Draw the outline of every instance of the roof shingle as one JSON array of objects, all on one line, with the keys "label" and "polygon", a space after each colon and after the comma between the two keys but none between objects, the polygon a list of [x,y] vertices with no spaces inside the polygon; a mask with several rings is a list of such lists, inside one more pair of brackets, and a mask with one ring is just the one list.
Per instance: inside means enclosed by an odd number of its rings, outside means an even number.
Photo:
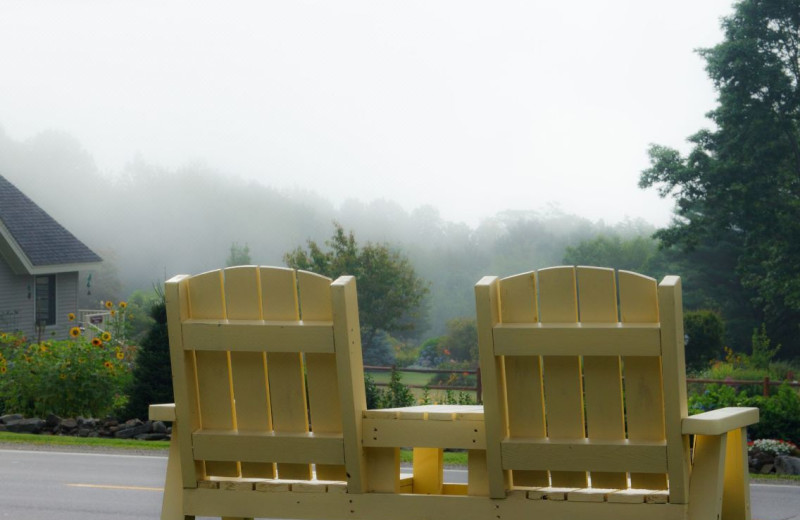
[{"label": "roof shingle", "polygon": [[0,219],[33,266],[57,265],[100,262],[102,259],[0,174]]}]

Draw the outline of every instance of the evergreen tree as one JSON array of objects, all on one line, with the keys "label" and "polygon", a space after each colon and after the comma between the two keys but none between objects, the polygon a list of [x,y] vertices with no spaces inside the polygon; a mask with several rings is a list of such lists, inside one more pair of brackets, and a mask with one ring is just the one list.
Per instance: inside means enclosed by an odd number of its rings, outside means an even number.
[{"label": "evergreen tree", "polygon": [[153,304],[150,314],[154,321],[140,347],[133,373],[133,379],[126,414],[129,418],[147,419],[148,409],[149,404],[170,403],[174,401],[168,335],[167,328],[166,303],[162,293],[161,298]]},{"label": "evergreen tree", "polygon": [[716,128],[699,131],[688,139],[695,146],[686,157],[666,146],[652,145],[649,151],[651,167],[642,173],[640,187],[657,186],[662,196],[672,195],[676,201],[676,217],[670,226],[656,233],[666,247],[675,246],[688,253],[703,248],[720,253],[707,257],[709,270],[719,270],[721,265],[734,265],[736,279],[728,290],[748,298],[753,309],[763,317],[771,336],[779,338],[786,347],[784,354],[800,355],[800,207],[800,0],[742,0],[736,4],[734,14],[722,20],[725,40],[712,48],[699,51],[707,63],[706,69],[719,94],[717,107],[708,114]]}]

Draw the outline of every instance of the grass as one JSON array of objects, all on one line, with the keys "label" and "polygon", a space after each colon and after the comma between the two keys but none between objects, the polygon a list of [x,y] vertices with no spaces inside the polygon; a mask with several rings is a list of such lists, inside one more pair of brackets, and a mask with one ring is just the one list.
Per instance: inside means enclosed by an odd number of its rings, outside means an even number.
[{"label": "grass", "polygon": [[[443,454],[443,463],[447,466],[467,466],[467,452],[463,451],[450,452],[446,450]],[[412,463],[412,450],[408,449],[401,449],[400,454],[400,459],[401,463]]]},{"label": "grass", "polygon": [[0,432],[0,443],[10,443],[44,445],[53,446],[71,446],[102,447],[122,449],[151,450],[164,450],[169,448],[169,441],[145,441],[130,439],[89,438],[66,436],[23,434],[4,432]]}]

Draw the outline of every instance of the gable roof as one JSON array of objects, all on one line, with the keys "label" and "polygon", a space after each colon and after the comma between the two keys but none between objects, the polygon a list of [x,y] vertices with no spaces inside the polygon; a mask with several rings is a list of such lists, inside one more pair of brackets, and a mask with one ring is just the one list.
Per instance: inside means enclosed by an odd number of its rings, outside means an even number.
[{"label": "gable roof", "polygon": [[16,273],[40,274],[70,271],[95,267],[91,264],[102,262],[101,258],[61,225],[0,174],[0,252]]}]

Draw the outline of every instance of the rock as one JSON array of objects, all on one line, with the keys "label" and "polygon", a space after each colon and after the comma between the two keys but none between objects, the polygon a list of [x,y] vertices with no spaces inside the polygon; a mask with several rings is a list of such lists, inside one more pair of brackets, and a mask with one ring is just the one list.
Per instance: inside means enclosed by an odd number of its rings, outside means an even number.
[{"label": "rock", "polygon": [[152,441],[155,440],[163,440],[167,439],[167,435],[164,433],[144,433],[146,434],[141,434],[134,437],[138,440]]},{"label": "rock", "polygon": [[128,427],[121,429],[114,433],[114,437],[119,438],[132,438],[142,434],[148,433],[149,428],[150,429],[151,425],[145,424],[139,424],[141,425]]},{"label": "rock", "polygon": [[60,426],[60,431],[65,432],[76,429],[79,426],[76,420],[72,418],[62,419]]},{"label": "rock", "polygon": [[143,423],[140,419],[130,419],[120,426],[120,429],[128,428],[133,427],[140,426],[145,423]]},{"label": "rock", "polygon": [[763,474],[767,474],[771,473],[774,468],[774,464],[765,464],[765,465],[761,467],[760,473]]},{"label": "rock", "polygon": [[7,430],[10,432],[19,433],[26,433],[37,434],[41,432],[45,425],[45,421],[41,419],[34,418],[30,419],[23,419],[15,421],[11,421],[6,423]]},{"label": "rock", "polygon": [[78,437],[89,437],[92,432],[92,430],[88,428],[80,428],[78,431]]},{"label": "rock", "polygon": [[9,414],[1,416],[0,417],[0,424],[6,424],[11,421],[17,421],[21,420],[25,417],[24,416],[20,414]]},{"label": "rock", "polygon": [[54,414],[49,414],[45,419],[46,426],[51,429],[53,429],[57,428],[60,424],[62,420],[61,418]]},{"label": "rock", "polygon": [[161,421],[154,421],[152,430],[155,433],[162,434],[166,434],[167,432],[167,428],[165,424]]},{"label": "rock", "polygon": [[77,420],[78,427],[82,429],[84,428],[89,429],[95,429],[99,422],[97,419],[78,417]]},{"label": "rock", "polygon": [[775,463],[775,469],[777,474],[786,475],[800,475],[800,458],[786,455],[776,456]]}]

